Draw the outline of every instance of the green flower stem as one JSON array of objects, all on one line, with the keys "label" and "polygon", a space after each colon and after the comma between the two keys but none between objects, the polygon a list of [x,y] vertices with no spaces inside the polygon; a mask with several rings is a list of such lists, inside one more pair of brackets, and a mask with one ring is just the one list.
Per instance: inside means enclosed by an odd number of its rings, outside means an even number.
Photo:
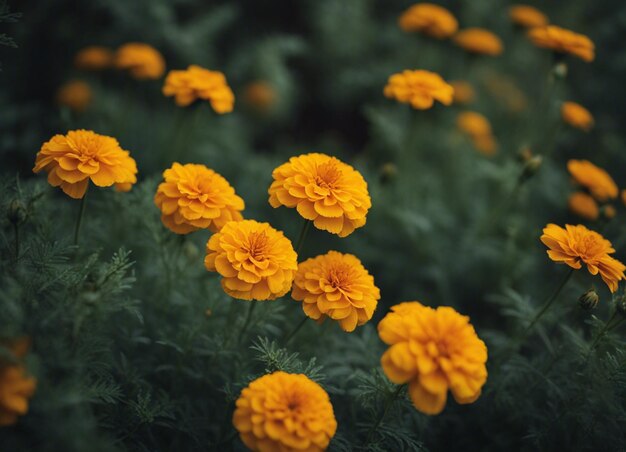
[{"label": "green flower stem", "polygon": [[14,222],[14,226],[15,242],[15,262],[17,265],[18,259],[19,261],[20,245],[19,226],[17,222]]},{"label": "green flower stem", "polygon": [[283,341],[283,345],[287,345],[290,341],[296,334],[305,324],[307,322],[308,318],[309,317],[305,316],[304,317],[292,331],[286,336],[285,337]]},{"label": "green flower stem", "polygon": [[542,317],[547,311],[557,298],[560,293],[570,279],[575,269],[571,267],[568,272],[562,280],[559,285],[548,299],[544,303],[541,309],[537,313],[534,317],[529,325],[525,330],[524,335],[522,339],[530,332],[535,325]]},{"label": "green flower stem", "polygon": [[249,306],[244,324],[239,334],[239,337],[237,342],[238,344],[242,341],[246,331],[248,329],[250,322],[251,321],[253,312],[258,302],[254,301],[250,300],[250,306]]},{"label": "green flower stem", "polygon": [[618,314],[616,309],[613,314],[605,324],[603,328],[599,331],[594,340],[590,346],[588,351],[585,357],[585,363],[589,360],[593,351],[596,347],[602,338],[611,331],[619,326],[626,318],[622,317],[613,323]]},{"label": "green flower stem", "polygon": [[296,243],[295,250],[299,256],[307,235],[308,231],[310,228],[312,221],[310,220],[305,219],[303,223]]},{"label": "green flower stem", "polygon": [[405,385],[398,385],[395,391],[388,396],[381,414],[377,420],[372,426],[369,430],[366,439],[366,444],[370,444],[376,431],[382,423],[386,417],[390,409],[393,404],[397,399],[404,386]]},{"label": "green flower stem", "polygon": [[80,202],[79,211],[74,233],[74,245],[77,246],[79,238],[80,231],[83,220],[86,205],[86,201],[89,185],[87,185],[87,189]]}]

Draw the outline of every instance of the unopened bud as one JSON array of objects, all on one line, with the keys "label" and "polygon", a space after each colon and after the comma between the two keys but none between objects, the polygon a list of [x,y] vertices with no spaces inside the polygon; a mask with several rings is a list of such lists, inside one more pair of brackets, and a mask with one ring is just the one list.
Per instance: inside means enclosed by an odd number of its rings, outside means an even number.
[{"label": "unopened bud", "polygon": [[614,206],[610,205],[606,205],[601,208],[601,212],[603,216],[607,219],[611,219],[615,217],[616,213],[616,210]]},{"label": "unopened bud", "polygon": [[597,305],[599,301],[599,297],[596,291],[592,288],[587,291],[580,296],[578,301],[582,309],[586,310],[590,310],[594,309]]},{"label": "unopened bud", "polygon": [[394,180],[397,175],[398,171],[397,166],[393,163],[390,162],[383,165],[380,169],[380,180],[382,184],[386,184]]},{"label": "unopened bud", "polygon": [[22,202],[18,199],[13,199],[9,205],[7,213],[7,217],[10,222],[15,225],[18,225],[24,222],[26,218],[26,210]]},{"label": "unopened bud", "polygon": [[568,72],[568,68],[566,63],[564,62],[560,62],[556,64],[555,64],[553,68],[553,73],[556,79],[562,79],[566,78]]},{"label": "unopened bud", "polygon": [[522,163],[526,163],[527,162],[533,157],[533,153],[529,147],[523,147],[518,151],[517,156],[518,160]]},{"label": "unopened bud", "polygon": [[521,181],[525,181],[531,177],[537,172],[540,167],[542,163],[542,158],[540,155],[536,155],[527,160],[524,166],[521,176]]}]

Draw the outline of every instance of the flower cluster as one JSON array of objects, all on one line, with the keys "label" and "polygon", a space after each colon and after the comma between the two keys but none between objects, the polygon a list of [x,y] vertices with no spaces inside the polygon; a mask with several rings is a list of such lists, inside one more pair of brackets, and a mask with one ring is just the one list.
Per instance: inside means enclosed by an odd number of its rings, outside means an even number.
[{"label": "flower cluster", "polygon": [[59,186],[69,196],[76,199],[82,198],[86,192],[90,179],[96,186],[105,187],[117,184],[132,184],[136,183],[137,166],[135,160],[129,156],[129,152],[122,149],[116,139],[85,130],[69,131],[66,135],[56,135],[43,145],[37,156],[33,171],[36,173],[44,169],[48,174],[48,182],[53,186]]},{"label": "flower cluster", "polygon": [[337,321],[342,329],[347,332],[353,331],[357,325],[362,325],[371,319],[380,297],[380,291],[374,284],[374,279],[363,266],[358,258],[352,255],[331,251],[329,253],[309,259],[299,264],[295,277],[292,298],[303,303],[302,307],[306,315],[315,320],[322,319],[327,316]]},{"label": "flower cluster", "polygon": [[446,9],[438,5],[430,3],[419,3],[412,6],[403,13],[399,19],[399,25],[402,30],[406,32],[418,32],[437,39],[446,39],[453,35],[458,29],[458,23],[455,17]]},{"label": "flower cluster", "polygon": [[504,47],[501,39],[491,31],[481,28],[468,28],[458,32],[453,38],[454,43],[466,51],[472,53],[493,56],[499,55],[503,52]]},{"label": "flower cluster", "polygon": [[242,220],[241,211],[245,208],[243,199],[236,195],[235,191],[225,178],[203,165],[197,164],[186,164],[175,163],[163,173],[164,181],[158,187],[154,199],[155,203],[162,213],[161,219],[164,225],[177,234],[186,234],[201,229],[209,229],[214,232],[219,231],[227,222],[235,220]]},{"label": "flower cluster", "polygon": [[251,451],[301,451],[320,452],[326,450],[337,429],[337,424],[329,397],[323,388],[303,374],[291,374],[279,371],[261,377],[251,382],[242,392],[236,403],[236,408],[233,415],[233,423],[243,442]]},{"label": "flower cluster", "polygon": [[571,175],[578,184],[586,188],[598,201],[605,201],[616,198],[619,193],[618,188],[611,176],[604,170],[586,160],[569,160],[567,164],[567,168]]},{"label": "flower cluster", "polygon": [[485,155],[493,155],[497,150],[497,141],[493,135],[490,123],[482,114],[471,111],[461,112],[457,117],[457,127],[470,138],[476,149]]},{"label": "flower cluster", "polygon": [[121,46],[117,51],[115,55],[115,66],[120,69],[129,71],[132,77],[140,80],[149,79],[157,79],[161,77],[165,70],[165,62],[161,54],[154,48],[148,44],[140,43],[128,43]]},{"label": "flower cluster", "polygon": [[561,107],[561,117],[566,124],[584,131],[589,131],[593,127],[594,119],[590,112],[580,104],[573,102],[564,102]]},{"label": "flower cluster", "polygon": [[209,101],[214,111],[220,114],[231,112],[233,109],[235,98],[231,89],[228,85],[225,77],[222,72],[209,70],[196,65],[191,65],[185,70],[173,70],[168,73],[162,91],[165,96],[174,96],[177,105],[183,107],[191,104],[198,99]]},{"label": "flower cluster", "polygon": [[20,361],[26,354],[28,350],[30,341],[27,339],[21,339],[9,344],[8,348],[17,362],[0,362],[0,427],[16,424],[19,416],[25,415],[28,410],[28,402],[35,392],[36,386],[36,379],[28,375],[24,366]]},{"label": "flower cluster", "polygon": [[432,415],[440,413],[446,404],[448,390],[451,391],[456,401],[461,404],[473,403],[479,396],[487,378],[487,349],[484,343],[477,335],[467,316],[463,316],[450,307],[441,306],[435,309],[423,305],[416,301],[402,303],[392,307],[390,312],[378,323],[378,330],[381,340],[390,346],[381,358],[383,370],[389,379],[396,384],[409,383],[409,395],[415,407],[423,413]]},{"label": "flower cluster", "polygon": [[272,176],[274,180],[269,189],[269,204],[275,208],[282,206],[296,208],[299,214],[306,219],[312,221],[316,228],[345,237],[366,223],[366,216],[371,204],[367,184],[360,173],[350,166],[333,157],[318,153],[312,153],[293,157],[287,162],[274,169]]},{"label": "flower cluster", "polygon": [[225,292],[235,298],[247,300],[273,300],[286,294],[291,288],[297,268],[297,256],[290,241],[282,233],[273,228],[267,223],[262,223],[252,220],[230,221],[224,225],[221,230],[210,238],[206,246],[205,266],[208,271],[217,272],[222,276],[221,284]]},{"label": "flower cluster", "polygon": [[403,72],[394,74],[390,76],[387,84],[384,89],[384,95],[389,98],[394,99],[400,102],[409,104],[414,108],[420,110],[430,109],[436,100],[445,105],[450,105],[453,100],[454,90],[452,86],[444,81],[442,77],[436,73],[424,70],[404,70]]},{"label": "flower cluster", "polygon": [[590,62],[594,60],[595,56],[595,47],[592,41],[587,36],[556,26],[548,25],[544,27],[538,27],[531,29],[527,34],[535,46],[549,49],[557,53],[574,55],[586,62]]}]

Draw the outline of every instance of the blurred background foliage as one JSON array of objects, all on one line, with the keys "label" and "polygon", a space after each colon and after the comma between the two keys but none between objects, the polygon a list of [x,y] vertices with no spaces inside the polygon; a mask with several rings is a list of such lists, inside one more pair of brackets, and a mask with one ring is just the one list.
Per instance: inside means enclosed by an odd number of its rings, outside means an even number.
[{"label": "blurred background foliage", "polygon": [[[495,0],[443,1],[464,27],[481,25],[502,37],[506,50],[500,57],[470,57],[452,44],[401,32],[396,19],[413,2],[402,0],[201,1],[193,0],[43,0],[7,4],[20,18],[0,6],[0,98],[1,218],[0,337],[29,336],[34,340],[28,366],[40,381],[29,413],[15,427],[0,429],[1,450],[242,450],[230,422],[235,397],[251,379],[276,368],[306,373],[329,390],[340,426],[330,450],[619,450],[624,444],[626,373],[623,333],[608,334],[590,347],[621,300],[583,271],[577,273],[554,308],[521,350],[503,358],[508,338],[523,328],[566,270],[548,260],[539,238],[544,225],[582,222],[567,210],[567,197],[573,190],[564,164],[571,158],[585,158],[608,170],[622,189],[626,172],[624,122],[626,55],[623,49],[626,9],[621,1],[569,1],[533,2],[556,24],[589,35],[596,45],[597,59],[590,64],[568,59],[568,77],[559,81],[546,106],[541,103],[553,62],[550,53],[535,48],[507,19],[509,3]],[[356,254],[374,276],[383,296],[371,323],[348,335],[329,323],[320,327],[311,322],[285,347],[279,340],[303,316],[297,304],[283,301],[261,304],[245,337],[235,337],[244,322],[244,303],[229,300],[202,264],[208,231],[179,238],[163,228],[152,198],[162,173],[177,152],[183,162],[203,163],[225,176],[246,201],[245,217],[268,221],[295,240],[301,221],[294,211],[270,208],[266,200],[272,169],[293,155],[314,151],[332,154],[358,167],[368,182],[373,204],[366,226],[344,240],[313,229],[300,259],[335,249]],[[395,405],[372,439],[368,434],[393,389],[378,368],[383,347],[375,331],[376,322],[397,302],[416,299],[433,306],[450,305],[469,316],[490,349],[489,378],[482,397],[470,406],[449,403],[443,414],[431,418],[416,412],[404,398]],[[117,138],[138,162],[140,181],[129,194],[92,190],[79,250],[70,245],[78,204],[31,173],[36,152],[51,135],[85,127]],[[149,43],[163,53],[169,70],[196,64],[224,72],[237,97],[234,113],[217,117],[206,104],[183,110],[161,94],[162,80],[140,82],[114,71],[84,73],[73,68],[75,52],[91,44],[115,48],[129,40]],[[473,104],[418,112],[384,98],[381,92],[389,75],[407,68],[430,69],[450,80],[468,80],[477,92]],[[469,108],[489,117],[500,149],[493,158],[482,156],[455,127],[456,114]],[[90,107],[80,114],[56,104],[57,88],[72,79],[86,80],[94,94]],[[557,110],[564,99],[583,103],[595,116],[595,128],[587,134],[561,125]],[[611,240],[623,261],[626,241],[623,206],[617,205],[617,218],[589,224]],[[275,92],[270,108],[258,109],[246,101],[245,88],[253,81],[266,81]],[[525,146],[546,155],[537,173],[518,185],[524,167],[517,155]],[[602,301],[595,311],[582,311],[575,300],[594,283]],[[22,254],[14,256],[14,227],[9,218],[17,200],[24,216],[19,222]]]}]

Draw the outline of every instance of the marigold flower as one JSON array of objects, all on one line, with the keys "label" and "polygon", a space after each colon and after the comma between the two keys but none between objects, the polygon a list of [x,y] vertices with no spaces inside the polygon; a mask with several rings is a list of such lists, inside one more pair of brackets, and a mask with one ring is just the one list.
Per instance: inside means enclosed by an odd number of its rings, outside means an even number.
[{"label": "marigold flower", "polygon": [[187,70],[173,70],[168,73],[162,91],[165,96],[174,96],[176,104],[181,107],[188,106],[196,100],[201,99],[209,101],[212,107],[217,113],[224,114],[232,111],[235,99],[234,95],[231,89],[228,85],[225,77],[222,72],[209,70],[196,65],[190,65]]},{"label": "marigold flower", "polygon": [[43,144],[41,149],[37,155],[33,170],[36,174],[43,169],[48,173],[48,182],[53,186],[60,186],[63,191],[72,198],[79,199],[83,197],[90,180],[97,186],[105,187],[120,183],[136,183],[137,166],[135,160],[129,156],[129,152],[122,149],[116,139],[87,130],[70,131],[65,135],[56,135],[49,141]]},{"label": "marigold flower", "polygon": [[279,451],[283,452],[300,451],[320,452],[326,450],[337,429],[337,424],[329,397],[323,388],[303,374],[291,374],[279,371],[261,377],[251,382],[242,392],[236,403],[236,408],[233,415],[233,425],[239,433],[242,441],[251,451]]},{"label": "marigold flower", "polygon": [[602,235],[581,225],[566,225],[565,229],[555,224],[548,224],[543,230],[543,234],[540,239],[549,249],[546,253],[553,261],[566,264],[572,268],[580,269],[584,263],[589,271],[593,276],[599,273],[613,294],[617,290],[619,281],[625,278],[624,272],[626,266],[616,259],[609,255],[615,252],[610,241],[606,240]]},{"label": "marigold flower", "polygon": [[113,65],[114,57],[113,53],[109,48],[101,46],[89,46],[79,51],[76,55],[74,60],[74,64],[77,69],[91,71],[97,71],[109,68]]},{"label": "marigold flower", "polygon": [[487,378],[487,347],[477,335],[467,316],[461,315],[451,307],[441,306],[435,309],[422,305],[419,301],[401,303],[392,307],[390,312],[378,323],[378,330],[381,340],[390,346],[381,359],[383,371],[392,382],[398,384],[408,383],[410,397],[416,409],[426,414],[432,415],[439,414],[445,407],[448,389],[459,404],[468,404],[474,402],[479,396]]},{"label": "marigold flower", "polygon": [[570,54],[575,56],[587,62],[593,61],[595,57],[595,48],[594,44],[588,37],[557,26],[550,25],[543,27],[538,27],[531,29],[527,34],[535,46],[552,50],[557,53]]},{"label": "marigold flower", "polygon": [[244,96],[245,102],[252,107],[259,111],[267,111],[276,103],[277,94],[273,86],[269,82],[263,81],[255,81],[250,83],[245,87]]},{"label": "marigold flower", "polygon": [[128,43],[121,46],[117,51],[115,57],[115,66],[119,69],[128,70],[133,77],[140,80],[147,79],[157,79],[161,77],[165,70],[165,62],[162,56],[156,49],[149,45],[141,43]]},{"label": "marigold flower", "polygon": [[253,220],[229,221],[215,234],[208,241],[206,247],[205,267],[210,271],[218,272],[222,277],[221,284],[225,292],[234,298],[248,300],[273,300],[286,294],[291,288],[297,268],[297,256],[289,239],[281,232],[273,228],[267,223],[261,223]]},{"label": "marigold flower", "polygon": [[493,135],[490,122],[488,121],[486,117],[479,113],[471,111],[461,112],[457,117],[457,127],[471,139],[473,144],[478,151],[489,156],[494,154],[497,150],[497,141]]},{"label": "marigold flower", "polygon": [[493,56],[500,55],[503,51],[503,44],[500,38],[489,30],[478,28],[468,28],[458,32],[453,39],[456,45],[471,53],[481,54]]},{"label": "marigold flower", "polygon": [[[19,416],[25,415],[28,410],[28,402],[35,392],[36,386],[36,379],[28,375],[24,366],[20,363],[0,363],[0,427],[12,425],[16,423]],[[20,359],[27,353],[30,341],[26,338],[16,341],[8,347],[16,359]]]},{"label": "marigold flower", "polygon": [[415,109],[423,110],[431,108],[436,100],[447,106],[451,104],[453,100],[454,90],[452,86],[445,82],[441,76],[433,72],[422,70],[404,70],[403,72],[394,74],[390,76],[387,84],[384,89],[384,95],[403,103],[409,103]]},{"label": "marigold flower", "polygon": [[320,153],[312,153],[290,158],[288,162],[274,169],[272,176],[274,180],[269,189],[269,202],[272,207],[277,208],[283,206],[296,209],[301,216],[313,222],[316,228],[344,237],[366,224],[366,216],[371,204],[367,184],[360,173],[351,166],[342,162],[336,158]]},{"label": "marigold flower", "polygon": [[611,205],[604,205],[601,210],[601,211],[603,215],[606,219],[610,219],[614,218],[617,212],[616,211],[615,207]]},{"label": "marigold flower", "polygon": [[402,30],[406,32],[418,32],[437,39],[446,39],[453,35],[458,29],[458,22],[451,12],[444,8],[438,5],[430,3],[420,3],[412,6],[403,13],[399,19],[399,25]]},{"label": "marigold flower", "polygon": [[299,264],[295,277],[292,293],[292,298],[303,303],[302,307],[307,316],[316,320],[322,319],[327,316],[338,321],[341,328],[347,332],[352,332],[356,327],[364,324],[371,319],[380,297],[380,291],[374,284],[374,279],[363,266],[358,258],[350,254],[343,254],[333,250],[326,254],[311,258]]},{"label": "marigold flower", "polygon": [[531,28],[544,26],[549,23],[548,17],[543,13],[537,9],[531,6],[519,4],[509,7],[509,17],[514,24],[525,28]]},{"label": "marigold flower", "polygon": [[469,82],[461,80],[457,80],[455,81],[451,81],[450,84],[453,88],[454,92],[453,97],[453,102],[456,104],[468,104],[474,101],[475,97],[475,91],[473,87]]},{"label": "marigold flower", "polygon": [[569,160],[567,164],[568,170],[576,182],[589,190],[594,197],[600,201],[616,198],[619,191],[617,186],[609,174],[604,170],[586,160]]},{"label": "marigold flower", "polygon": [[164,225],[169,229],[178,234],[186,234],[201,229],[209,229],[214,232],[218,231],[228,222],[233,220],[238,221],[243,219],[240,212],[245,208],[243,199],[236,195],[235,191],[224,177],[203,165],[199,164],[188,164],[182,165],[176,162],[163,173],[164,181],[158,187],[154,199],[155,204],[162,212],[161,218]]},{"label": "marigold flower", "polygon": [[568,202],[569,209],[575,214],[581,217],[592,221],[597,219],[599,215],[599,208],[594,198],[583,192],[577,192],[570,195]]},{"label": "marigold flower", "polygon": [[561,116],[564,122],[571,126],[585,131],[589,131],[593,127],[594,119],[590,112],[580,104],[573,102],[564,102],[561,107]]},{"label": "marigold flower", "polygon": [[498,149],[498,142],[493,135],[483,135],[481,136],[477,136],[472,138],[472,143],[477,151],[486,156],[492,156],[496,154]]},{"label": "marigold flower", "polygon": [[65,106],[76,112],[81,112],[87,109],[92,100],[92,92],[88,84],[81,80],[72,80],[61,86],[57,92],[57,100],[58,104]]},{"label": "marigold flower", "polygon": [[623,204],[626,205],[626,189],[625,189],[621,191],[621,199]]}]

